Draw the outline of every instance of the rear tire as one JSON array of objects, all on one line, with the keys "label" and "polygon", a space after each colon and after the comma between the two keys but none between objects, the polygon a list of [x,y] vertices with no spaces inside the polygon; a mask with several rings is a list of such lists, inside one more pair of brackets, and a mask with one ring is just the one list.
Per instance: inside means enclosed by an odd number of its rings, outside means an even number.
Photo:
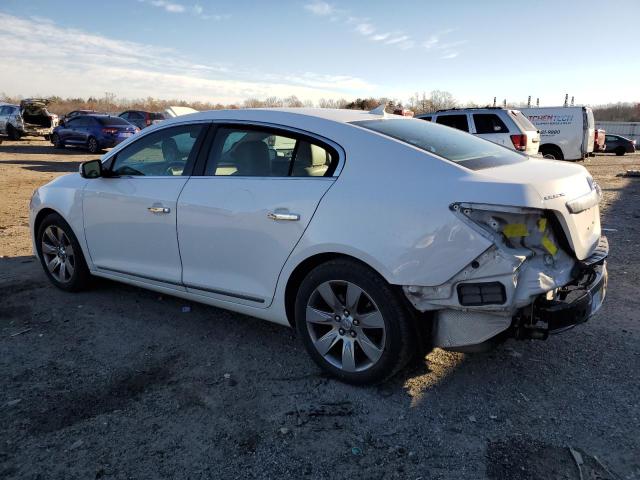
[{"label": "rear tire", "polygon": [[322,264],[312,270],[302,282],[298,290],[295,305],[296,327],[309,354],[319,367],[344,382],[361,385],[380,383],[395,375],[406,366],[417,352],[417,333],[413,316],[400,292],[390,285],[377,273],[360,263],[346,259],[337,259]]},{"label": "rear tire", "polygon": [[627,151],[623,148],[625,147],[619,147],[615,150],[615,154],[618,156],[624,156],[626,152]]},{"label": "rear tire", "polygon": [[10,124],[8,125],[7,126],[7,134],[10,140],[15,141],[16,141],[20,140],[21,136],[19,131],[14,127]]},{"label": "rear tire", "polygon": [[539,152],[543,157],[547,159],[564,160],[564,157],[561,150],[557,147],[553,145],[545,145],[540,147]]},{"label": "rear tire", "polygon": [[94,137],[89,137],[88,141],[87,142],[87,148],[90,153],[95,154],[99,152],[100,151],[100,147],[98,142],[96,138]]},{"label": "rear tire", "polygon": [[69,292],[81,291],[88,288],[91,277],[79,243],[70,226],[61,216],[55,213],[51,213],[45,217],[38,228],[36,240],[36,247],[41,264],[48,278],[56,287]]}]

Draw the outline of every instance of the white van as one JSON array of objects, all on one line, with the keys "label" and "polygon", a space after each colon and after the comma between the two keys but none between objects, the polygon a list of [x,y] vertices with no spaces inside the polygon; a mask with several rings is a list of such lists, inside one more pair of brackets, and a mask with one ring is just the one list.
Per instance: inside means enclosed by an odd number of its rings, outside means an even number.
[{"label": "white van", "polygon": [[595,124],[592,109],[588,107],[580,106],[576,107],[551,107],[521,108],[522,112],[541,132],[540,154],[547,158],[552,158],[560,160],[582,160],[594,151]]},{"label": "white van", "polygon": [[419,115],[415,118],[426,120],[456,128],[468,132],[492,142],[529,155],[534,155],[538,153],[540,137],[536,127],[530,123],[520,111],[498,107],[487,107],[483,108],[454,109],[442,110],[432,113]]}]

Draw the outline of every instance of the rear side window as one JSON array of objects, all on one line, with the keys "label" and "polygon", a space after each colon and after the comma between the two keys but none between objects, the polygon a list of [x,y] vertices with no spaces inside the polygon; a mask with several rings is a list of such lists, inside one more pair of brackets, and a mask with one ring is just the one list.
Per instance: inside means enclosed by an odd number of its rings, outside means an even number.
[{"label": "rear side window", "polygon": [[86,127],[90,126],[94,124],[93,119],[90,117],[83,116],[79,116],[75,118],[77,119],[76,120],[73,125],[77,127]]},{"label": "rear side window", "polygon": [[432,117],[431,116],[427,116],[425,117],[419,117],[419,119],[427,121],[432,121]]},{"label": "rear side window", "polygon": [[476,132],[478,134],[505,133],[508,133],[509,131],[503,121],[495,114],[473,114],[473,118],[475,126]]},{"label": "rear side window", "polygon": [[160,113],[151,113],[150,112],[149,117],[151,120],[164,120],[165,118],[164,114]]},{"label": "rear side window", "polygon": [[441,124],[461,130],[468,132],[469,130],[467,116],[463,114],[464,115],[441,115],[437,117],[436,122],[437,123]]},{"label": "rear side window", "polygon": [[415,119],[382,119],[351,122],[353,124],[374,131],[403,142],[473,170],[518,163],[526,161],[526,156],[475,136],[430,122],[426,122]]},{"label": "rear side window", "polygon": [[299,137],[294,133],[257,129],[223,127],[218,130],[208,160],[205,175],[210,176],[290,177],[331,176],[337,162],[337,155],[334,151],[309,139]]}]

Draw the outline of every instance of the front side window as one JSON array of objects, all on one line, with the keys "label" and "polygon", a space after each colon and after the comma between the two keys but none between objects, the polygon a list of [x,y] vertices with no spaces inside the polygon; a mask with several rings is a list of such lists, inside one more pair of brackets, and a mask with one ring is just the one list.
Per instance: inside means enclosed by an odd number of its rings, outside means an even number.
[{"label": "front side window", "polygon": [[509,133],[508,129],[502,120],[495,114],[473,114],[473,118],[477,134],[504,133]]},{"label": "front side window", "polygon": [[207,164],[205,175],[212,176],[293,177],[326,176],[331,175],[338,157],[330,150],[305,138],[300,138],[294,134],[267,130],[225,127],[218,130]]},{"label": "front side window", "polygon": [[461,130],[468,132],[469,130],[468,121],[466,115],[462,114],[463,115],[441,115],[437,117],[436,122],[437,123],[441,124]]},{"label": "front side window", "polygon": [[142,137],[125,148],[117,154],[111,169],[113,174],[131,176],[180,176],[186,174],[189,166],[195,161],[197,141],[202,134],[204,127],[200,124],[195,125],[187,125],[163,129]]},{"label": "front side window", "polygon": [[518,163],[526,161],[526,156],[475,136],[430,122],[426,122],[415,119],[383,119],[351,122],[355,125],[374,131],[418,148],[471,169],[476,170],[502,165]]}]

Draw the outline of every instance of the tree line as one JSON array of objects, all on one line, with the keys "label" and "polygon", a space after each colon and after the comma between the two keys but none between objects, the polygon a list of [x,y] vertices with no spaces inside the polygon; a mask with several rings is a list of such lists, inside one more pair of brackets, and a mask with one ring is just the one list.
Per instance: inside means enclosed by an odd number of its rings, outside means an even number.
[{"label": "tree line", "polygon": [[[183,106],[202,111],[208,110],[250,108],[303,107],[336,108],[371,110],[382,104],[386,105],[386,111],[391,112],[397,109],[407,108],[417,114],[457,107],[466,108],[487,106],[470,102],[464,103],[458,102],[450,92],[439,90],[434,90],[427,94],[426,92],[416,93],[404,102],[397,99],[385,97],[364,97],[353,100],[320,98],[316,103],[309,100],[302,100],[294,95],[284,98],[273,96],[262,99],[250,98],[241,102],[224,104],[217,102],[190,101],[174,99],[166,100],[150,97],[142,99],[129,99],[117,97],[114,93],[106,92],[102,97],[76,98],[71,97],[63,98],[58,96],[48,97],[51,101],[49,109],[52,113],[63,115],[74,110],[92,110],[109,113],[119,113],[125,110],[162,111],[171,106]],[[594,115],[598,121],[640,121],[640,103],[622,102],[618,103],[593,106]],[[0,102],[18,104],[23,97],[6,95],[3,92],[0,96]],[[511,103],[504,101],[498,105],[505,105],[510,108],[526,107],[526,102]]]}]

